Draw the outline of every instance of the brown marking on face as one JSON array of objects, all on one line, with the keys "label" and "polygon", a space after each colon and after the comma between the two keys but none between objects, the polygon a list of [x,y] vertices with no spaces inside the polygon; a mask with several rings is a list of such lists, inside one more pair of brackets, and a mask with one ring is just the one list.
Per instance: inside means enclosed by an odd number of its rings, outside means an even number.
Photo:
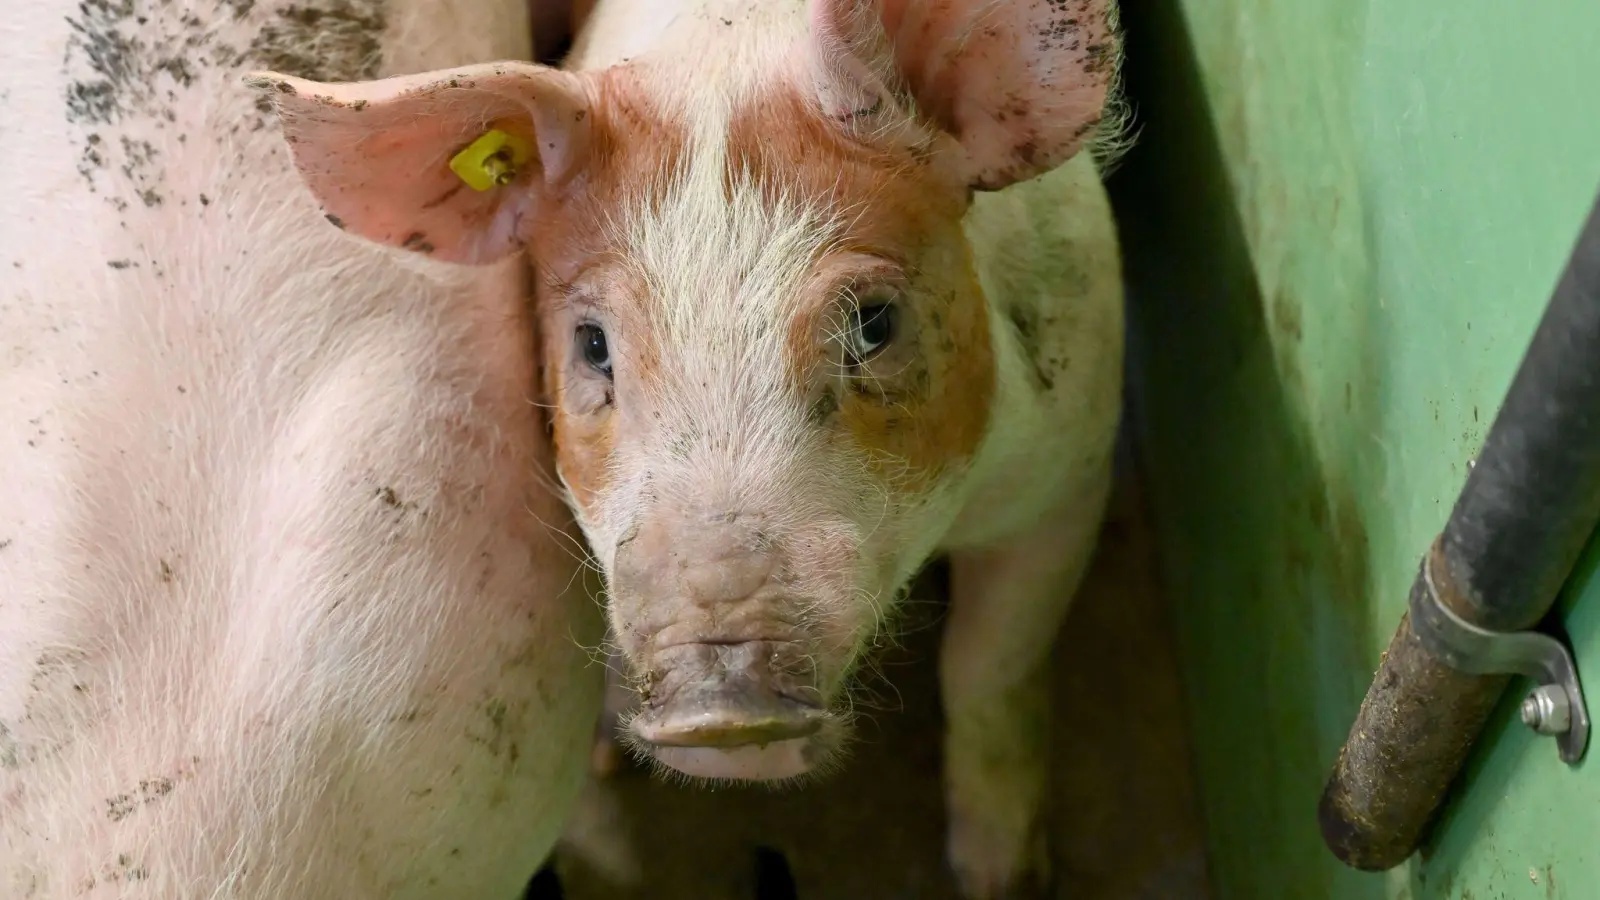
[{"label": "brown marking on face", "polygon": [[[588,369],[576,351],[572,308],[603,302],[607,315],[607,335],[614,359],[625,358],[629,378],[650,378],[659,358],[640,293],[644,288],[623,263],[604,228],[617,214],[661,195],[667,187],[664,176],[687,151],[688,133],[683,125],[662,112],[645,86],[649,76],[629,65],[598,72],[592,92],[592,134],[589,155],[579,175],[543,199],[525,227],[524,235],[535,271],[544,356],[544,391],[552,409],[552,427],[559,469],[580,509],[592,514],[595,500],[610,486],[610,465],[618,430],[615,386]],[[583,396],[588,402],[562,402],[566,396]]]},{"label": "brown marking on face", "polygon": [[[574,502],[583,510],[591,510],[598,494],[608,487],[608,464],[615,441],[615,417],[610,415],[572,415],[558,405],[553,414],[553,439],[557,457],[557,469],[571,492]],[[556,366],[547,365],[547,372]]]},{"label": "brown marking on face", "polygon": [[[854,381],[816,408],[837,405],[826,420],[897,479],[900,489],[919,490],[975,455],[987,425],[995,377],[986,307],[960,223],[969,201],[968,190],[920,146],[880,145],[859,140],[825,117],[812,95],[795,85],[768,91],[730,121],[727,183],[746,173],[776,200],[780,191],[795,192],[845,214],[846,230],[834,236],[829,256],[872,257],[905,274],[904,316],[915,317],[907,366]],[[610,486],[610,465],[618,435],[617,416],[648,415],[629,408],[628,396],[597,402],[596,374],[585,370],[574,348],[572,304],[603,303],[613,360],[626,370],[622,389],[654,382],[659,358],[646,288],[603,227],[618,214],[663,197],[676,164],[687,156],[690,137],[685,124],[651,96],[648,73],[625,65],[597,75],[591,157],[580,176],[539,204],[526,236],[539,277],[547,391],[552,402],[557,463],[580,508],[592,514],[595,500]],[[797,390],[814,382],[818,366],[831,364],[820,336],[836,309],[838,281],[825,260],[807,286],[801,314],[788,327]],[[632,421],[628,430],[651,428],[649,421]]]},{"label": "brown marking on face", "polygon": [[[824,198],[832,209],[847,210],[845,231],[835,236],[833,255],[859,254],[884,260],[907,276],[901,316],[915,316],[916,326],[904,339],[918,342],[907,366],[896,371],[878,372],[840,392],[838,419],[843,428],[870,457],[904,468],[903,488],[924,488],[941,473],[972,458],[986,430],[994,383],[994,362],[985,301],[960,223],[969,202],[966,186],[953,178],[918,147],[876,145],[856,140],[824,117],[813,96],[796,87],[770,93],[737,114],[731,124],[729,157],[745,167],[764,188]],[[830,364],[817,338],[836,302],[839,283],[826,277],[827,261],[808,289],[804,310],[788,332],[797,383],[806,384],[816,366]]]}]

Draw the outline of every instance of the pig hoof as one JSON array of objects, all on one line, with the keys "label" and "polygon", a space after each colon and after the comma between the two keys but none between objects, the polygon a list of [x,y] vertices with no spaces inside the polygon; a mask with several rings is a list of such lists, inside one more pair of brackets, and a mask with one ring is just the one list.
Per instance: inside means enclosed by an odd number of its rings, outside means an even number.
[{"label": "pig hoof", "polygon": [[947,852],[964,900],[1042,900],[1053,896],[1049,851],[1044,829],[1034,824],[1018,827],[1006,827],[990,808],[987,815],[966,815],[952,810]]}]

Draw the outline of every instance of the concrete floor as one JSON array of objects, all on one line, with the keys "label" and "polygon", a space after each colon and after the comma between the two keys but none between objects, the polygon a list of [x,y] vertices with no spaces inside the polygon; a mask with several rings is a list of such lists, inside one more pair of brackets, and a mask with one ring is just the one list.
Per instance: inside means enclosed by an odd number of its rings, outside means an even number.
[{"label": "concrete floor", "polygon": [[[883,707],[863,724],[862,739],[845,771],[806,790],[778,793],[760,789],[693,790],[654,779],[638,768],[626,768],[606,783],[592,785],[550,873],[543,875],[529,898],[584,900],[957,900],[942,859],[943,819],[939,787],[939,715],[934,668],[945,571],[936,566],[912,594],[918,617],[900,648],[882,659],[886,682],[873,685]],[[1206,865],[1177,673],[1158,589],[1152,536],[1135,483],[1120,484],[1096,563],[1056,647],[1060,710],[1056,726],[1059,749],[1053,835],[1059,898],[1078,900],[1207,900]]]}]

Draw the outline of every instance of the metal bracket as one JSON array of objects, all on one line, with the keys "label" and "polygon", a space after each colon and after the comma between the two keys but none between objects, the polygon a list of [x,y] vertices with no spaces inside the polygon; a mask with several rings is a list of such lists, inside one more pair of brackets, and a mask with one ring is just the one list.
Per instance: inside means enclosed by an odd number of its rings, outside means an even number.
[{"label": "metal bracket", "polygon": [[1440,601],[1433,573],[1434,553],[1425,554],[1421,569],[1427,590],[1411,592],[1409,607],[1412,631],[1430,654],[1455,670],[1474,675],[1522,675],[1539,683],[1524,701],[1521,719],[1539,734],[1556,737],[1561,760],[1572,766],[1584,756],[1589,736],[1590,722],[1574,659],[1568,649],[1556,638],[1534,631],[1500,632],[1484,629],[1461,618]]}]

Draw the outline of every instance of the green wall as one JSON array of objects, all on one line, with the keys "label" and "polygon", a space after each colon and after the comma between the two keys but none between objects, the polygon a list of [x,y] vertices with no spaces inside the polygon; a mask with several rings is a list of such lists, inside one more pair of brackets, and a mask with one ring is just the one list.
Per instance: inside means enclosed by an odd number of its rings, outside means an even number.
[{"label": "green wall", "polygon": [[[1324,849],[1316,828],[1316,801],[1381,653],[1400,618],[1419,557],[1443,524],[1600,183],[1600,4],[1592,0],[1417,0],[1376,4],[1328,0],[1125,0],[1130,89],[1142,128],[1138,145],[1111,180],[1126,241],[1132,324],[1132,393],[1184,665],[1219,900],[1600,898],[1600,768],[1592,761],[1574,771],[1558,762],[1553,742],[1528,736],[1504,703],[1427,849],[1405,869],[1382,876],[1348,871]],[[1587,596],[1567,618],[1582,669],[1600,673],[1600,552],[1592,552],[1570,594]],[[1591,676],[1592,711],[1600,714],[1600,677]]]}]

